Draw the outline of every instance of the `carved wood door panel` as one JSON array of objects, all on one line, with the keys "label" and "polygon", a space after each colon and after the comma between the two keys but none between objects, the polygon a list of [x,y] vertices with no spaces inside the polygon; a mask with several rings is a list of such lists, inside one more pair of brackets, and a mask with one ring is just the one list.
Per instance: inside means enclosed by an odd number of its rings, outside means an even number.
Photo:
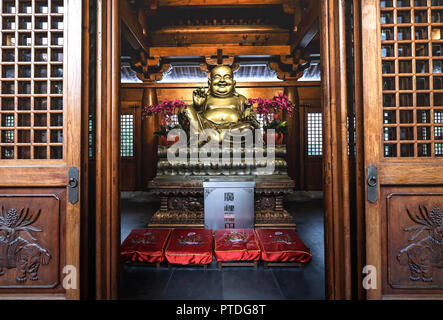
[{"label": "carved wood door panel", "polygon": [[442,69],[443,57],[443,23],[443,0],[363,0],[361,9],[363,80],[364,139],[365,167],[375,166],[377,170],[366,171],[366,264],[376,266],[377,288],[367,290],[368,299],[426,297],[443,297],[443,174],[443,73]]},{"label": "carved wood door panel", "polygon": [[75,168],[80,168],[81,123],[82,25],[82,0],[0,0],[0,171],[0,297],[57,298],[79,299],[80,200],[76,194],[80,181]]}]

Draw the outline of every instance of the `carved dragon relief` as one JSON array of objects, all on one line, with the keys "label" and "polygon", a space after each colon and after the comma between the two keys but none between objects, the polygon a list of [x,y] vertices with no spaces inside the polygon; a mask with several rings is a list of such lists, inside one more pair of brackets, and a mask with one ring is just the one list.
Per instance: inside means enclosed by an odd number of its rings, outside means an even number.
[{"label": "carved dragon relief", "polygon": [[410,280],[414,281],[433,282],[433,268],[443,268],[443,213],[438,206],[434,206],[430,213],[425,206],[419,206],[419,213],[413,216],[407,208],[408,217],[417,224],[403,230],[407,232],[415,231],[414,235],[407,240],[411,243],[399,251],[397,258],[401,265],[408,265],[410,270]]},{"label": "carved dragon relief", "polygon": [[33,232],[42,232],[42,229],[34,226],[35,222],[40,218],[41,210],[34,216],[29,214],[29,208],[20,210],[19,213],[17,209],[12,208],[7,212],[3,206],[0,217],[0,276],[3,276],[5,273],[4,269],[17,269],[16,282],[21,283],[26,282],[29,275],[29,280],[36,281],[39,279],[38,272],[41,265],[48,265],[51,259],[51,254],[45,249],[40,246]]},{"label": "carved dragon relief", "polygon": [[202,205],[203,200],[195,197],[190,197],[186,198],[180,197],[170,197],[168,203],[168,209],[172,211],[187,212],[193,212],[202,211],[203,209],[203,203]]}]

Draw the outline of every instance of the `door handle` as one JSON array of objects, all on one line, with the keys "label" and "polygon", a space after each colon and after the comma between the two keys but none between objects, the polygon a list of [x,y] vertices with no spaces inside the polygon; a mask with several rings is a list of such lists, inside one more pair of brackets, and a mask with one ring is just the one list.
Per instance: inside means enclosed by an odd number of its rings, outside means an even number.
[{"label": "door handle", "polygon": [[367,198],[370,203],[376,203],[378,200],[378,174],[377,167],[372,164],[367,168],[367,181],[368,187]]},{"label": "door handle", "polygon": [[68,192],[68,199],[71,204],[76,204],[79,200],[79,169],[76,167],[71,167],[69,170]]}]

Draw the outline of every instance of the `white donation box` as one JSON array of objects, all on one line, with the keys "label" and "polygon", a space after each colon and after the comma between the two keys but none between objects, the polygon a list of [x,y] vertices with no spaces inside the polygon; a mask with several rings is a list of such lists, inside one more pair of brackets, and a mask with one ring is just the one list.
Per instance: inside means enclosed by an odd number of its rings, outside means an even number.
[{"label": "white donation box", "polygon": [[213,230],[222,229],[247,228],[254,228],[254,194],[255,182],[230,182],[225,181],[221,182],[203,182],[204,193],[205,227]]}]

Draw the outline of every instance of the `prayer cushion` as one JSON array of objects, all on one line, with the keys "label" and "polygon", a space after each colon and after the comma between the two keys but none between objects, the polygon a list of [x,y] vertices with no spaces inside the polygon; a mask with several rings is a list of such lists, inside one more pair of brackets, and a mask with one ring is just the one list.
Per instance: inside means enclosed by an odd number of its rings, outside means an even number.
[{"label": "prayer cushion", "polygon": [[212,229],[183,228],[185,229],[174,229],[171,234],[165,253],[166,258],[169,263],[185,265],[192,264],[207,264],[211,263],[213,258],[212,253],[213,240]]},{"label": "prayer cushion", "polygon": [[123,261],[150,263],[156,263],[164,261],[164,252],[171,230],[172,229],[151,229],[133,229],[121,246],[121,257]]},{"label": "prayer cushion", "polygon": [[258,261],[260,258],[260,249],[253,229],[221,229],[215,231],[215,243],[214,254],[217,261]]},{"label": "prayer cushion", "polygon": [[311,261],[312,257],[310,251],[298,236],[294,230],[290,229],[257,229],[256,232],[261,251],[261,257],[263,261],[272,262],[294,262],[307,263]]}]

